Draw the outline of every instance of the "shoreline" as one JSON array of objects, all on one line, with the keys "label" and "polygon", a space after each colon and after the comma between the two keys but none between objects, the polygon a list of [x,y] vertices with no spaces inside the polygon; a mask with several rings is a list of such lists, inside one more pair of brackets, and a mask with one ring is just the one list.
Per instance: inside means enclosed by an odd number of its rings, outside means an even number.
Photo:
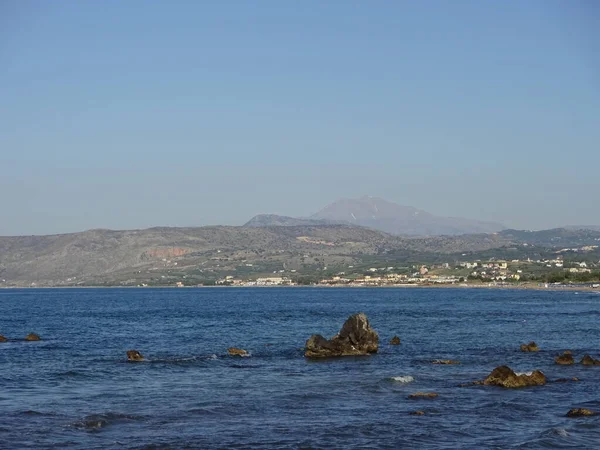
[{"label": "shoreline", "polygon": [[23,289],[31,290],[48,289],[224,289],[229,288],[238,289],[245,288],[250,289],[273,288],[317,288],[340,289],[434,289],[478,289],[501,290],[535,290],[552,292],[563,291],[579,291],[596,292],[600,293],[600,287],[584,286],[558,285],[546,285],[538,283],[527,283],[510,285],[468,284],[462,283],[460,284],[433,284],[429,285],[419,284],[404,284],[373,286],[349,285],[294,285],[250,286],[150,286],[48,286],[1,286],[0,290]]}]

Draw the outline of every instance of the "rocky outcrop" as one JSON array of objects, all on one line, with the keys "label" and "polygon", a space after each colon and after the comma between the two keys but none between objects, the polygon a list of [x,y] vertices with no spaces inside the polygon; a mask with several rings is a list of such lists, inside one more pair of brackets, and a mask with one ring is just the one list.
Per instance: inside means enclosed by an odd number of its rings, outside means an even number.
[{"label": "rocky outcrop", "polygon": [[0,336],[0,343],[5,342],[9,341],[8,340],[5,336],[1,335]]},{"label": "rocky outcrop", "polygon": [[439,394],[431,392],[417,392],[408,396],[408,399],[432,399],[436,398],[440,395]]},{"label": "rocky outcrop", "polygon": [[400,345],[401,343],[400,338],[398,336],[394,336],[390,341],[389,344],[392,345]]},{"label": "rocky outcrop", "polygon": [[133,361],[135,362],[144,361],[144,357],[143,356],[139,351],[135,350],[130,350],[128,351],[127,352],[127,357],[128,361]]},{"label": "rocky outcrop", "polygon": [[555,363],[561,365],[570,365],[574,364],[574,359],[572,355],[571,351],[566,351],[561,355],[557,356],[555,359]]},{"label": "rocky outcrop", "polygon": [[571,418],[578,417],[594,416],[598,414],[596,411],[588,410],[590,409],[580,408],[575,408],[570,410],[569,410],[566,416]]},{"label": "rocky outcrop", "polygon": [[590,355],[587,354],[582,358],[581,363],[581,364],[591,366],[600,365],[600,360],[595,359],[590,356]]},{"label": "rocky outcrop", "polygon": [[29,333],[25,338],[26,341],[39,341],[41,340],[40,336],[34,333]]},{"label": "rocky outcrop", "polygon": [[484,385],[489,385],[500,386],[506,388],[517,388],[542,385],[546,384],[546,377],[541,371],[537,370],[530,373],[522,374],[516,374],[512,369],[507,366],[500,366],[493,370],[483,382]]},{"label": "rocky outcrop", "polygon": [[371,327],[365,313],[359,313],[351,316],[347,319],[339,333],[329,340],[320,335],[313,335],[307,340],[305,348],[305,356],[311,358],[350,356],[367,355],[378,351],[379,336]]},{"label": "rocky outcrop", "polygon": [[460,362],[456,360],[442,360],[438,359],[432,361],[432,364],[443,365],[456,365],[460,364]]},{"label": "rocky outcrop", "polygon": [[227,349],[229,355],[232,356],[249,356],[249,353],[245,350],[237,348],[232,347]]},{"label": "rocky outcrop", "polygon": [[520,349],[523,352],[535,352],[539,351],[539,349],[537,345],[534,341],[532,341],[528,344],[521,344]]}]

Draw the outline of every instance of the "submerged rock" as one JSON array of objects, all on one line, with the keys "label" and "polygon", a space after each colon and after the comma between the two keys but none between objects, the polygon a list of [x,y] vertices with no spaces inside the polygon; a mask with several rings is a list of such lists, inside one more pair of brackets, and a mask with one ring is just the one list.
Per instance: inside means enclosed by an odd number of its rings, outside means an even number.
[{"label": "submerged rock", "polygon": [[408,414],[413,415],[421,416],[426,414],[425,413],[425,412],[421,410],[416,410],[418,411],[413,411]]},{"label": "submerged rock", "polygon": [[378,335],[370,326],[367,316],[363,313],[359,313],[351,316],[347,319],[339,333],[329,340],[318,334],[313,335],[306,341],[306,347],[305,356],[311,358],[366,355],[377,352],[379,339]]},{"label": "submerged rock", "polygon": [[459,384],[458,387],[467,387],[475,385],[483,385],[484,383],[484,381],[482,380],[477,380],[479,381],[475,381],[466,383]]},{"label": "submerged rock", "polygon": [[596,412],[588,409],[582,408],[576,408],[568,411],[569,412],[565,415],[568,417],[578,417],[593,416],[599,414]]},{"label": "submerged rock", "polygon": [[8,340],[5,336],[1,335],[0,336],[0,342],[7,342]]},{"label": "submerged rock", "polygon": [[128,361],[134,361],[138,362],[140,361],[144,361],[144,357],[143,356],[139,351],[135,350],[131,350],[127,351],[127,357]]},{"label": "submerged rock", "polygon": [[438,359],[432,361],[432,364],[445,365],[455,365],[460,364],[460,362],[455,360],[442,360]]},{"label": "submerged rock", "polygon": [[587,354],[582,358],[581,363],[581,364],[586,365],[600,365],[600,360],[595,359],[590,356],[590,355]]},{"label": "submerged rock", "polygon": [[516,374],[512,369],[507,366],[500,366],[493,370],[483,382],[484,385],[491,385],[500,386],[506,388],[518,388],[532,386],[542,385],[546,384],[546,376],[539,370],[534,371],[529,374]]},{"label": "submerged rock", "polygon": [[537,345],[534,341],[532,341],[528,344],[521,344],[520,349],[523,352],[535,352],[539,351],[539,349]]},{"label": "submerged rock", "polygon": [[555,359],[555,363],[561,365],[570,365],[574,364],[574,359],[572,355],[571,351],[566,351],[561,355],[557,356]]},{"label": "submerged rock", "polygon": [[40,336],[34,333],[29,333],[25,338],[26,341],[39,341],[41,340]]},{"label": "submerged rock", "polygon": [[436,398],[440,395],[439,394],[431,392],[417,392],[408,396],[408,399],[432,399]]},{"label": "submerged rock", "polygon": [[400,345],[401,343],[400,338],[398,336],[394,336],[390,341],[389,344],[392,345]]},{"label": "submerged rock", "polygon": [[559,383],[566,382],[577,382],[581,381],[576,377],[573,377],[571,378],[560,378],[555,380],[555,382]]},{"label": "submerged rock", "polygon": [[249,356],[249,353],[245,350],[237,348],[233,348],[233,347],[227,349],[229,355],[234,356]]}]

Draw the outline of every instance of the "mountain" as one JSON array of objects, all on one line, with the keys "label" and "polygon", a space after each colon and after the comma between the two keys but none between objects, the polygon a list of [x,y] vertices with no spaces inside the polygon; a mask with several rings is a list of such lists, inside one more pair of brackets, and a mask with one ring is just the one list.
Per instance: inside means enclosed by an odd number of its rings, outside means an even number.
[{"label": "mountain", "polygon": [[326,220],[297,218],[272,214],[259,214],[254,217],[242,226],[246,227],[255,228],[260,227],[283,226],[299,226],[312,225],[314,226],[331,224]]},{"label": "mountain", "polygon": [[408,206],[402,206],[376,197],[364,196],[356,199],[341,199],[329,205],[309,218],[314,219],[338,222],[346,222],[352,224],[375,229],[397,235],[419,235],[424,236],[447,235],[456,235],[476,233],[494,233],[506,228],[501,224],[461,218],[436,216],[427,212]]}]

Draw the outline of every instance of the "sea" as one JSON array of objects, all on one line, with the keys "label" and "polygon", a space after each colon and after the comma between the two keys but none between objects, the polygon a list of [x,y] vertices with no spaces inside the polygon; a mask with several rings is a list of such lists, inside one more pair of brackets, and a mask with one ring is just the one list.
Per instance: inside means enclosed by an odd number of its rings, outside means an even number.
[{"label": "sea", "polygon": [[[448,288],[211,288],[120,289],[0,289],[0,333],[11,340],[0,344],[0,449],[199,449],[226,448],[249,449],[401,449],[600,448],[600,417],[566,418],[568,410],[581,407],[600,411],[600,368],[578,364],[585,353],[600,359],[600,296],[598,292]],[[314,332],[330,337],[337,333],[348,316],[363,311],[381,338],[377,355],[308,361],[302,353],[306,340]],[[547,385],[513,390],[481,385],[460,385],[485,378],[495,367],[506,364],[519,373],[541,369],[548,379]],[[571,366],[555,365],[554,356],[571,349],[578,363]],[[126,350],[137,349],[147,358],[144,362],[127,362]],[[523,354],[518,346],[535,340],[541,351]],[[249,357],[228,356],[227,347],[247,349]],[[415,392],[439,393],[434,399],[408,399]],[[434,365],[435,359],[458,359],[459,365]],[[30,332],[39,334],[43,340],[31,343],[22,339]],[[399,346],[388,345],[394,334],[402,339]],[[574,377],[580,380],[560,383],[553,380]]]}]

